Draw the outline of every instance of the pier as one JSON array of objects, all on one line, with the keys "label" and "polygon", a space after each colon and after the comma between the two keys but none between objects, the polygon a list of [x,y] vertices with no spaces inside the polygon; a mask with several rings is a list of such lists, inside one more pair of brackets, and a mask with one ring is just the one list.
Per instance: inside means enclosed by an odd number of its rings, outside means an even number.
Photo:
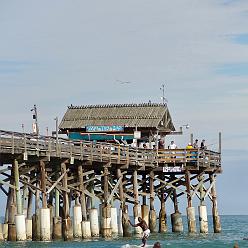
[{"label": "pier", "polygon": [[[87,239],[100,236],[107,237],[118,235],[127,237],[132,235],[132,230],[129,224],[129,216],[133,215],[136,223],[139,216],[145,219],[149,226],[151,232],[168,232],[168,215],[170,215],[173,232],[183,232],[186,228],[189,233],[199,232],[204,233],[209,233],[206,201],[210,201],[212,205],[212,220],[215,233],[221,232],[220,218],[218,213],[216,184],[217,176],[222,172],[221,161],[221,134],[219,134],[219,148],[217,152],[208,149],[194,148],[171,149],[159,147],[159,137],[164,139],[169,135],[180,134],[181,130],[175,131],[167,106],[159,104],[144,104],[142,105],[113,105],[74,107],[69,107],[59,127],[60,132],[68,135],[69,139],[0,130],[0,189],[7,199],[4,222],[0,226],[0,240],[18,241],[25,240],[46,241],[60,239],[68,240],[77,239]],[[183,224],[178,198],[182,198],[188,203],[186,209],[188,224],[187,229]],[[199,230],[196,229],[196,210],[192,203],[194,198],[198,199]],[[130,141],[147,140],[148,147],[131,146]],[[174,207],[174,213],[168,213],[166,205],[172,203]],[[140,228],[135,228],[134,233],[141,233]],[[156,208],[155,200],[160,202],[160,207]],[[86,111],[88,116],[84,116],[80,111]],[[157,216],[159,219],[157,227]]]}]

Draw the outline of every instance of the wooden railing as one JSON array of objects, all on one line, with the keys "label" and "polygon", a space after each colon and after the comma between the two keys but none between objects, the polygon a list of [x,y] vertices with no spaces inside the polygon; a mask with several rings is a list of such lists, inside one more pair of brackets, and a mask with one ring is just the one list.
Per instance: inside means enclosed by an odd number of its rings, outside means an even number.
[{"label": "wooden railing", "polygon": [[60,138],[57,141],[55,137],[39,136],[39,139],[36,135],[4,131],[0,131],[0,154],[23,154],[23,159],[28,161],[28,156],[34,156],[46,157],[49,159],[52,157],[69,158],[72,164],[75,159],[80,160],[103,162],[110,162],[120,164],[152,165],[159,165],[168,164],[172,166],[175,164],[185,164],[183,165],[191,164],[197,167],[217,167],[221,166],[221,157],[220,153],[208,150],[192,149],[166,149],[160,150],[137,148],[116,144],[102,142],[84,141],[76,141]]}]

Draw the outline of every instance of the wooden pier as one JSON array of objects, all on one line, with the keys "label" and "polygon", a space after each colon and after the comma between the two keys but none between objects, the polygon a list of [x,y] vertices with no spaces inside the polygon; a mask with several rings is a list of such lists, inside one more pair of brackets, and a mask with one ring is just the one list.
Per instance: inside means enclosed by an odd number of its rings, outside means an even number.
[{"label": "wooden pier", "polygon": [[[128,222],[130,213],[134,216],[135,220],[140,216],[147,221],[152,232],[168,232],[166,206],[171,198],[175,211],[171,214],[172,232],[183,232],[183,226],[178,199],[184,197],[187,203],[188,232],[197,232],[196,228],[195,209],[192,202],[195,196],[199,199],[199,212],[200,232],[205,233],[209,232],[208,225],[207,211],[205,201],[210,200],[212,204],[212,212],[214,228],[214,232],[220,232],[221,228],[217,205],[217,196],[215,183],[217,174],[222,173],[220,149],[216,151],[197,149],[154,149],[132,148],[128,145],[89,141],[79,141],[43,136],[38,136],[22,133],[0,131],[0,172],[1,176],[0,185],[1,191],[6,195],[7,200],[4,223],[0,226],[0,240],[44,240],[59,239],[70,240],[74,238],[86,238],[99,236],[110,237],[116,234],[127,236],[131,236],[131,230]],[[160,209],[155,208],[155,198],[160,200]],[[155,226],[157,217],[159,215],[159,226]],[[141,233],[137,227],[134,232]],[[100,217],[100,226],[97,224]],[[134,206],[131,212],[130,206]],[[116,205],[120,206],[118,211]]]}]

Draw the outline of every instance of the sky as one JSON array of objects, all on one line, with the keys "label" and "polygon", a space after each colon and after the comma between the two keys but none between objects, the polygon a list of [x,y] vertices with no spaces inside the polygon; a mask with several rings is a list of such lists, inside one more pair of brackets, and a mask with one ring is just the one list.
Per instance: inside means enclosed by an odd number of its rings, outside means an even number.
[{"label": "sky", "polygon": [[[39,1],[23,0],[1,1],[0,3],[0,84],[1,88],[0,107],[0,129],[7,130],[22,131],[22,123],[26,132],[31,132],[32,122],[31,109],[35,103],[38,109],[38,119],[41,133],[46,134],[47,126],[50,134],[55,128],[55,117],[62,118],[69,105],[101,104],[108,103],[126,103],[161,102],[161,85],[165,84],[165,94],[173,121],[176,129],[183,125],[190,124],[190,129],[184,129],[184,135],[172,137],[178,146],[185,147],[192,132],[197,139],[206,139],[206,143],[210,149],[217,149],[218,132],[222,132],[222,158],[223,174],[218,176],[217,185],[219,212],[223,214],[248,214],[248,200],[246,196],[248,167],[247,168],[248,155],[248,116],[246,112],[248,108],[248,0],[210,0],[206,1],[192,0],[124,0],[87,1],[81,0],[47,0]],[[120,81],[129,81],[129,84],[121,84]]]}]

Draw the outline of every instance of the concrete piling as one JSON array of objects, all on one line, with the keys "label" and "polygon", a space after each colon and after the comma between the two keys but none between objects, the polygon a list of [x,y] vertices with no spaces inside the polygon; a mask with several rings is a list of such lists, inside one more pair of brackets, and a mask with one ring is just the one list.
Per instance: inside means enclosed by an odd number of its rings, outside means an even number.
[{"label": "concrete piling", "polygon": [[58,240],[62,239],[62,218],[59,216],[55,216],[53,219],[53,232],[52,236],[54,240]]},{"label": "concrete piling", "polygon": [[14,174],[15,179],[16,191],[16,197],[17,213],[15,217],[16,231],[16,237],[17,241],[25,241],[26,239],[26,228],[25,217],[23,213],[23,208],[21,198],[20,188],[19,181],[19,168],[17,160],[15,160],[14,163],[14,168],[15,176]]},{"label": "concrete piling", "polygon": [[205,195],[203,186],[204,182],[204,176],[199,176],[198,178],[199,182],[200,200],[200,206],[198,208],[199,216],[200,228],[200,232],[203,233],[208,233],[208,223],[207,212],[207,208],[204,202],[205,200]]},{"label": "concrete piling", "polygon": [[112,234],[118,234],[118,227],[117,212],[117,208],[113,207],[111,207],[111,224]]},{"label": "concrete piling", "polygon": [[185,172],[185,177],[186,187],[187,197],[188,207],[186,209],[188,224],[188,232],[191,233],[196,233],[196,224],[195,213],[195,209],[192,205],[191,187],[190,186],[190,173],[187,169]]},{"label": "concrete piling", "polygon": [[50,216],[50,209],[48,208],[41,208],[40,211],[40,227],[41,233],[40,238],[41,236],[41,241],[50,241],[51,239],[51,233]]},{"label": "concrete piling", "polygon": [[27,240],[32,240],[32,219],[26,219],[26,232]]},{"label": "concrete piling", "polygon": [[172,232],[183,232],[183,225],[182,216],[180,212],[179,211],[177,198],[176,189],[173,189],[173,196],[174,208],[175,212],[172,214],[171,215]]},{"label": "concrete piling", "polygon": [[181,213],[177,212],[176,212],[172,214],[171,215],[171,220],[172,228],[172,232],[183,232],[183,224],[182,217]]},{"label": "concrete piling", "polygon": [[81,238],[82,236],[82,212],[81,205],[80,205],[77,203],[73,208],[73,232],[74,238]]},{"label": "concrete piling", "polygon": [[119,213],[118,218],[119,216],[118,221],[118,234],[121,236],[123,236],[123,232],[122,221],[122,210],[121,205],[119,209]]},{"label": "concrete piling", "polygon": [[0,223],[0,241],[3,241],[4,240],[3,231],[3,225],[4,224]]},{"label": "concrete piling", "polygon": [[99,235],[99,227],[98,212],[96,208],[93,208],[89,210],[90,225],[91,233],[92,237],[98,237]]},{"label": "concrete piling", "polygon": [[186,210],[187,214],[188,226],[188,232],[191,233],[196,233],[196,225],[195,212],[195,208],[193,207],[187,207]]},{"label": "concrete piling", "polygon": [[104,206],[102,209],[102,230],[101,232],[103,237],[107,238],[112,237],[111,220],[111,207],[109,206]]},{"label": "concrete piling", "polygon": [[82,222],[81,226],[82,224],[82,237],[85,239],[87,239],[91,237],[91,228],[90,221],[82,221],[81,224]]},{"label": "concrete piling", "polygon": [[203,233],[208,233],[208,224],[207,211],[207,207],[204,205],[200,205],[198,211],[199,209],[199,216],[200,228],[200,232]]},{"label": "concrete piling", "polygon": [[217,200],[216,186],[215,181],[215,176],[212,174],[210,174],[210,182],[212,185],[211,191],[212,199],[212,211],[213,223],[214,231],[215,233],[219,233],[221,232],[221,228],[220,217],[218,213]]}]

